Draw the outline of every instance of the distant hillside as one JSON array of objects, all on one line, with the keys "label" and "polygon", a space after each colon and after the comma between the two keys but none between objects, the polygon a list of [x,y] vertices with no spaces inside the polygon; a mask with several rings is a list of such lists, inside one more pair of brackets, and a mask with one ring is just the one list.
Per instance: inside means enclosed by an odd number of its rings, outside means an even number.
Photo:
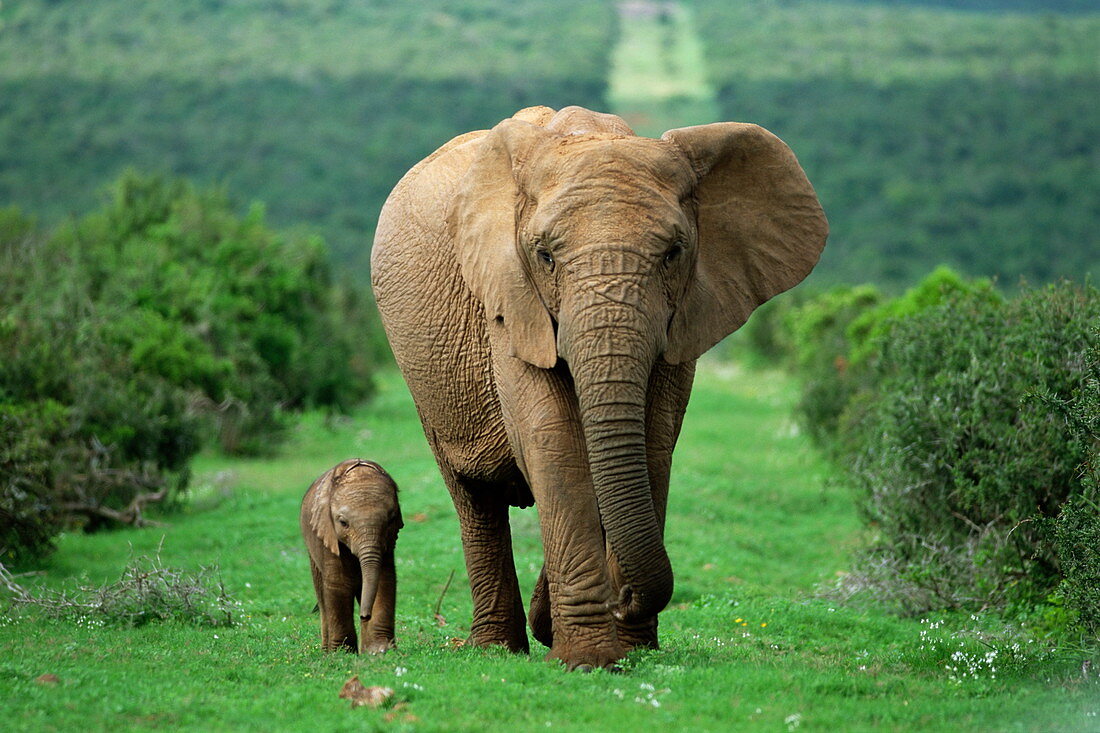
[{"label": "distant hillside", "polygon": [[[1034,283],[1061,277],[1100,276],[1100,64],[1100,14],[1069,15],[974,12],[924,7],[925,3],[693,0],[723,118],[756,122],[776,132],[794,148],[815,185],[830,219],[833,234],[815,278],[895,284],[911,283],[941,261],[974,275],[997,275],[1010,287],[1022,276]],[[1007,0],[945,0],[937,4],[988,10],[1015,5]],[[1031,4],[1080,9],[1086,4],[1066,2]]]},{"label": "distant hillside", "polygon": [[[347,272],[364,278],[370,238],[384,197],[408,166],[456,133],[489,126],[526,104],[608,106],[610,60],[620,34],[611,0],[427,0],[410,4],[328,0],[5,0],[0,6],[0,205],[15,204],[52,222],[92,207],[100,188],[128,166],[225,184],[234,200],[264,200],[272,225],[308,227],[325,235]],[[625,35],[616,57],[630,97],[644,100],[664,82],[637,71],[648,64],[667,65],[693,97],[667,98],[639,130],[702,117],[759,122],[789,141],[803,162],[829,214],[833,235],[815,280],[876,281],[891,288],[913,283],[941,261],[973,275],[997,275],[1007,284],[1100,273],[1100,66],[1100,11],[1084,0],[739,0],[683,0],[686,14],[655,6],[670,34],[658,60],[643,57],[645,40]]]},{"label": "distant hillside", "polygon": [[415,4],[314,0],[96,0],[4,0],[0,10],[0,204],[16,204],[51,221],[89,208],[103,186],[127,166],[224,183],[235,199],[265,201],[271,222],[279,226],[304,225],[325,233],[341,260],[363,264],[377,214],[387,192],[410,165],[456,133],[488,126],[529,104],[602,106],[614,20],[612,6],[580,0],[518,0],[504,4],[490,0],[421,0]]},{"label": "distant hillside", "polygon": [[1026,13],[1093,13],[1100,10],[1098,0],[835,0],[844,3],[855,3],[867,5],[896,6],[925,6],[947,8],[956,10],[1001,12],[1006,11]]}]

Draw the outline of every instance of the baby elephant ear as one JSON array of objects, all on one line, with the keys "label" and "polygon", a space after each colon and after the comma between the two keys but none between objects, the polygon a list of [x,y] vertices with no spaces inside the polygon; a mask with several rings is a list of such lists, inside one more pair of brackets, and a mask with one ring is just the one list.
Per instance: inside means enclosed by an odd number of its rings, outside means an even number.
[{"label": "baby elephant ear", "polygon": [[543,128],[517,119],[509,119],[500,123],[483,137],[472,164],[460,182],[448,222],[464,280],[484,307],[486,320],[503,325],[509,337],[513,356],[541,368],[552,368],[557,360],[556,345],[551,319],[527,274],[517,248],[516,220],[519,190],[516,180],[517,171],[529,157],[533,147],[551,135]]},{"label": "baby elephant ear", "polygon": [[313,483],[308,493],[311,498],[311,503],[309,516],[311,528],[321,540],[325,547],[335,554],[339,556],[339,545],[331,514],[330,506],[333,492],[334,476],[340,466],[331,469]]},{"label": "baby elephant ear", "polygon": [[818,261],[828,233],[828,224],[816,194],[791,150],[778,137],[756,125],[737,123],[718,123],[667,131],[661,138],[674,144],[687,156],[699,179],[695,191],[698,209],[698,255],[694,280],[670,325],[666,362],[677,363],[694,359],[745,323],[755,307],[804,280]]}]

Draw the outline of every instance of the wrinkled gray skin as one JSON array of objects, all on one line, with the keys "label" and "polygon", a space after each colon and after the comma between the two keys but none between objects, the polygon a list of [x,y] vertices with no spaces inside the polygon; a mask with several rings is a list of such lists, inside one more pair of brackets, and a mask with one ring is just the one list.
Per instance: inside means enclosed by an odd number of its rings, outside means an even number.
[{"label": "wrinkled gray skin", "polygon": [[721,123],[669,131],[659,140],[635,137],[622,119],[574,107],[560,110],[528,107],[489,131],[470,132],[451,141],[413,168],[395,187],[381,213],[372,256],[372,281],[386,332],[457,510],[474,603],[471,642],[527,651],[523,609],[512,557],[507,507],[538,503],[545,561],[531,600],[529,619],[535,637],[570,668],[609,667],[633,646],[657,646],[657,615],[673,594],[673,574],[662,539],[671,459],[690,391],[696,357],[742,324],[757,305],[800,282],[818,261],[828,229],[817,198],[789,148],[756,125]]},{"label": "wrinkled gray skin", "polygon": [[[321,618],[322,648],[327,651],[341,649],[353,652],[380,653],[394,646],[394,624],[396,585],[394,549],[398,531],[403,525],[397,498],[397,487],[387,473],[376,463],[354,459],[340,463],[313,483],[303,499],[300,521],[303,535],[310,557],[310,566]],[[359,603],[359,633],[357,642],[355,615],[355,601]]]}]

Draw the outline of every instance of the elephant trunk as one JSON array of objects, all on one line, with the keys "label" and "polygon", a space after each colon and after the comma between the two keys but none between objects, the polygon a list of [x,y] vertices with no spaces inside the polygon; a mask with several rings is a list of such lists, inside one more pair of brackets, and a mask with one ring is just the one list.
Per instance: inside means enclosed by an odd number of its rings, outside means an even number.
[{"label": "elephant trunk", "polygon": [[374,556],[359,554],[362,579],[362,584],[360,602],[360,631],[359,638],[360,652],[364,652],[364,645],[368,642],[367,631],[378,589],[380,570],[380,558],[377,557],[377,553],[373,553]]},{"label": "elephant trunk", "polygon": [[604,274],[581,287],[570,313],[564,314],[559,329],[559,348],[568,363],[574,379],[599,514],[606,538],[624,576],[615,616],[628,621],[654,616],[667,605],[673,591],[673,575],[652,497],[647,460],[645,419],[648,383],[654,363],[663,347],[664,329],[658,327],[636,291],[633,298],[630,291],[643,285],[627,278],[609,278]]}]

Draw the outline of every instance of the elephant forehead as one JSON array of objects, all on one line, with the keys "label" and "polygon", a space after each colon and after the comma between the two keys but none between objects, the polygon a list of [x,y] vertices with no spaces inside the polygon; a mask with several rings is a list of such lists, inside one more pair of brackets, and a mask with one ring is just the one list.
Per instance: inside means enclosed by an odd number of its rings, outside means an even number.
[{"label": "elephant forehead", "polygon": [[607,140],[589,140],[560,146],[557,153],[531,181],[527,192],[538,204],[530,223],[534,230],[572,238],[585,236],[606,237],[629,230],[648,231],[661,238],[674,235],[683,225],[682,202],[691,191],[694,180],[692,172],[685,159],[664,142],[638,138]]},{"label": "elephant forehead", "polygon": [[395,491],[390,483],[375,476],[352,475],[347,476],[339,485],[334,494],[335,502],[359,507],[373,505],[389,506],[395,503]]},{"label": "elephant forehead", "polygon": [[566,136],[558,140],[535,164],[541,186],[555,186],[567,181],[585,181],[591,184],[614,185],[624,189],[664,189],[681,196],[689,192],[693,176],[690,165],[677,149],[665,141],[642,138],[609,138],[587,137],[574,138]]}]

